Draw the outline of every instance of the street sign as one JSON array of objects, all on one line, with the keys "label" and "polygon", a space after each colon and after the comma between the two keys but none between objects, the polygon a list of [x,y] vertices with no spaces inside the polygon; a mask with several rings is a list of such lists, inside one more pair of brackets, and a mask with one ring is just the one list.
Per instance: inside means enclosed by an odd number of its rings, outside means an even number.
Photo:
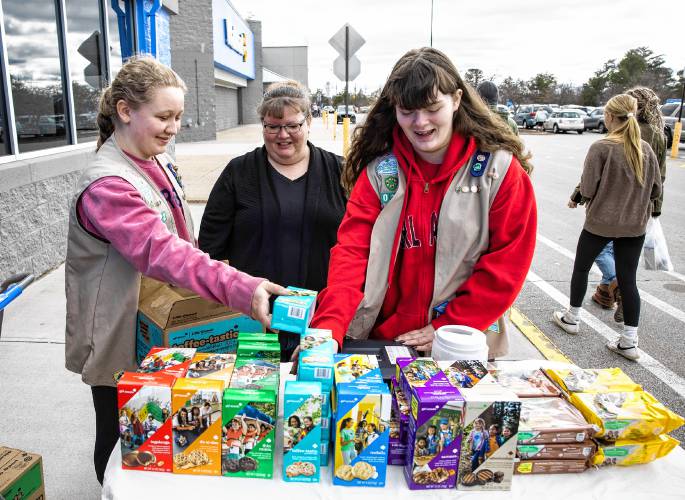
[{"label": "street sign", "polygon": [[[329,40],[329,44],[335,48],[340,54],[344,56],[346,51],[345,42],[345,27],[349,27],[349,54],[350,56],[358,51],[365,42],[362,36],[347,23]],[[344,80],[344,76],[340,79]]]},{"label": "street sign", "polygon": [[[348,77],[349,81],[353,81],[360,74],[361,68],[361,64],[359,59],[355,56],[351,56],[348,63]],[[340,55],[334,60],[333,67],[333,71],[335,75],[341,80],[345,81],[345,63],[344,56]]]}]

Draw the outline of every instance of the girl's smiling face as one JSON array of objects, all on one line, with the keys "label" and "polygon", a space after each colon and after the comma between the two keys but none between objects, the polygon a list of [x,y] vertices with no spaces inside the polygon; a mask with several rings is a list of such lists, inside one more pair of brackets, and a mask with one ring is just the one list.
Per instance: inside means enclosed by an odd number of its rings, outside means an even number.
[{"label": "girl's smiling face", "polygon": [[411,110],[404,109],[399,106],[395,106],[396,120],[418,155],[423,159],[431,163],[441,164],[452,137],[453,129],[453,117],[459,106],[461,98],[462,91],[458,90],[454,96],[444,94],[439,91],[436,92],[436,100],[427,107]]}]

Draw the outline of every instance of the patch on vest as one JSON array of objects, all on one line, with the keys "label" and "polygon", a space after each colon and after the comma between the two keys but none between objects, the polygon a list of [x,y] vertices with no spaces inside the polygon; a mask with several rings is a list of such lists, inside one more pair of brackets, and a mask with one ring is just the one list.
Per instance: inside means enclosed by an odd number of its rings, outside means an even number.
[{"label": "patch on vest", "polygon": [[385,157],[380,161],[376,167],[376,174],[382,177],[386,176],[391,175],[397,176],[399,165],[397,159],[392,155],[390,155]]},{"label": "patch on vest", "polygon": [[391,200],[398,188],[399,184],[398,170],[399,166],[398,162],[394,155],[389,155],[380,160],[375,170],[381,181],[380,186],[380,191],[379,195],[382,208]]},{"label": "patch on vest", "polygon": [[389,176],[384,179],[384,183],[386,188],[390,191],[394,192],[397,190],[399,181],[397,176]]},{"label": "patch on vest", "polygon": [[484,174],[491,155],[489,152],[483,152],[477,151],[471,161],[470,171],[471,177],[480,177]]}]

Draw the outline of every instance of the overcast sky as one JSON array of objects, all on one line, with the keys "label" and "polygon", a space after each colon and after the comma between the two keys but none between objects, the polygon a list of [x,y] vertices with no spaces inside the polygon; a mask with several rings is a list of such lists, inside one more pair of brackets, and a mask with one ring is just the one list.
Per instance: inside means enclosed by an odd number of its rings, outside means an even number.
[{"label": "overcast sky", "polygon": [[[551,72],[562,82],[582,84],[609,59],[620,59],[628,49],[646,45],[657,54],[663,54],[668,67],[681,70],[685,65],[685,0],[434,0],[433,46],[447,53],[462,74],[469,68],[481,68],[486,76],[501,80],[507,76],[527,79],[541,72]],[[361,75],[350,84],[372,90],[382,85],[396,60],[409,49],[430,45],[430,0],[342,0],[334,2],[323,0],[229,0],[243,17],[261,20],[263,44],[267,46],[290,45],[308,45],[310,89],[325,88],[326,82],[331,82],[331,93],[345,85],[332,74],[332,64],[338,53],[328,44],[329,40],[347,21],[367,42],[356,54],[361,61]]]}]

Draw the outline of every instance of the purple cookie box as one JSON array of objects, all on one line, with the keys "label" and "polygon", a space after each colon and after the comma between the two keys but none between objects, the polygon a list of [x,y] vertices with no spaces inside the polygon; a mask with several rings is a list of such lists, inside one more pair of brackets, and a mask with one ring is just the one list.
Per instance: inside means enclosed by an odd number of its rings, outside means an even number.
[{"label": "purple cookie box", "polygon": [[[457,388],[453,387],[442,371],[436,373],[428,379],[424,381],[423,386],[411,385],[401,370],[415,360],[408,358],[397,358],[397,374],[400,378],[399,382],[412,408],[409,418],[409,424],[407,440],[407,451],[404,472],[409,489],[416,490],[439,489],[448,489],[455,488],[461,448],[464,404],[464,399]],[[452,472],[446,480],[440,483],[428,484],[418,484],[413,480],[415,444],[418,430],[444,408],[449,402],[450,415],[457,426],[451,443],[426,464],[431,470],[440,467]],[[439,425],[434,420],[433,424]],[[445,416],[443,411],[441,418]]]}]

